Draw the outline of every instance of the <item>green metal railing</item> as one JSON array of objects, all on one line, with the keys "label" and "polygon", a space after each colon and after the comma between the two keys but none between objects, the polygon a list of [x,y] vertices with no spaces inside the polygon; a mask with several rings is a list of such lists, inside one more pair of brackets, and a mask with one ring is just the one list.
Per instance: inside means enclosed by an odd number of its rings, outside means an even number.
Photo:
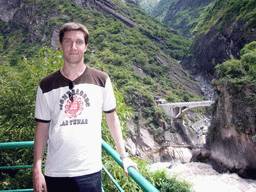
[{"label": "green metal railing", "polygon": [[[129,166],[128,170],[130,177],[146,192],[159,192],[159,190],[157,189],[146,179],[134,168]],[[0,143],[0,149],[23,148],[28,147],[33,147],[34,145],[34,141],[26,141],[24,142],[16,142]],[[102,141],[102,148],[120,165],[123,169],[122,161],[117,152],[103,140]],[[34,167],[31,165],[25,165],[23,166],[10,166],[0,167],[0,170],[15,169],[25,169]],[[124,192],[123,190],[103,165],[103,169],[113,182],[120,192]],[[16,190],[10,190],[0,191],[1,192],[29,192],[34,190],[32,189],[18,189]]]}]

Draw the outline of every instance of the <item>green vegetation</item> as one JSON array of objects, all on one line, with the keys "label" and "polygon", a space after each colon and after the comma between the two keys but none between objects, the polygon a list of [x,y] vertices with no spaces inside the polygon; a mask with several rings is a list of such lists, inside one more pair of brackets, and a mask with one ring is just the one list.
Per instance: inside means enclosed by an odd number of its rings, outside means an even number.
[{"label": "green vegetation", "polygon": [[153,8],[151,12],[147,12],[151,15],[155,17],[161,21],[165,18],[170,6],[178,0],[162,0],[158,2]]},{"label": "green vegetation", "polygon": [[[17,65],[24,55],[29,58],[35,55],[41,47],[45,45],[49,46],[53,32],[58,30],[60,26],[66,22],[74,20],[85,24],[89,30],[91,35],[89,49],[86,55],[85,63],[90,62],[90,66],[96,66],[109,73],[111,77],[116,81],[118,89],[124,94],[125,102],[130,106],[133,102],[134,96],[130,95],[136,92],[145,97],[149,101],[153,100],[152,94],[161,96],[170,101],[180,101],[181,91],[187,95],[190,100],[197,97],[184,90],[178,82],[174,82],[168,77],[172,73],[176,73],[171,69],[176,60],[170,58],[169,55],[173,58],[180,59],[187,53],[189,43],[179,36],[169,33],[167,29],[157,21],[147,17],[142,11],[132,5],[128,4],[130,7],[124,5],[117,1],[115,2],[130,14],[131,19],[139,25],[140,29],[126,27],[126,25],[110,16],[106,17],[101,12],[79,8],[77,5],[67,0],[51,1],[36,1],[34,2],[27,0],[25,6],[21,7],[15,14],[22,16],[30,6],[34,8],[28,17],[35,21],[37,18],[42,24],[24,28],[28,24],[23,21],[12,23],[2,23],[7,28],[13,27],[14,31],[3,31],[0,35],[0,44],[3,48],[0,52],[0,57],[3,58],[13,66]],[[166,58],[168,63],[163,66],[160,65],[157,57],[162,55]],[[139,67],[148,75],[144,77],[133,71],[134,67]],[[95,45],[95,56],[91,61],[90,54]],[[147,37],[153,37],[158,39],[158,42]],[[57,10],[53,13],[52,14],[52,10]]]},{"label": "green vegetation", "polygon": [[[75,3],[68,0],[54,0],[39,1],[23,0],[24,5],[17,10],[14,15],[14,20],[7,23],[1,21],[0,34],[0,97],[1,101],[0,112],[0,142],[30,141],[34,139],[34,131],[35,127],[34,114],[36,91],[40,79],[61,67],[63,63],[61,52],[57,49],[50,48],[55,42],[51,39],[63,24],[70,21],[75,21],[85,24],[90,32],[89,48],[85,56],[85,61],[88,65],[106,72],[110,75],[114,85],[118,108],[118,113],[123,129],[124,135],[127,135],[126,122],[131,113],[138,114],[138,118],[144,117],[156,117],[159,113],[155,108],[154,95],[162,96],[170,101],[195,100],[199,98],[185,89],[179,82],[175,82],[169,77],[172,73],[176,76],[181,76],[173,69],[177,66],[175,59],[180,59],[186,54],[189,43],[179,36],[169,33],[168,29],[154,19],[146,17],[144,12],[130,4],[120,5],[124,11],[130,14],[131,19],[139,25],[139,29],[127,27],[125,24],[111,16],[107,16],[98,11],[80,8]],[[1,185],[0,189],[32,188],[31,169],[24,170],[4,171],[0,174]],[[0,150],[0,165],[31,165],[33,160],[33,149],[17,149],[15,150]],[[154,173],[144,172],[145,176],[157,185],[160,190],[163,185],[166,190],[171,179],[165,177],[160,180]],[[113,146],[113,142],[104,120],[102,124],[103,138]],[[160,133],[161,129],[154,118],[146,122],[151,125],[153,131]],[[107,158],[102,160],[110,164],[106,167],[113,170],[114,176],[120,173]],[[134,186],[125,184],[128,180],[124,180],[123,187],[128,191]],[[158,62],[159,57],[165,58],[166,63],[162,64]],[[141,69],[146,76],[139,73],[134,69]],[[145,170],[145,162],[139,170]],[[94,57],[90,58],[93,50],[95,52]],[[178,181],[175,185],[179,189]]]},{"label": "green vegetation", "polygon": [[[151,46],[155,47],[154,44],[157,43],[162,50],[168,51],[173,58],[180,59],[187,51],[189,44],[181,37],[168,32],[168,30],[159,22],[145,15],[142,10],[132,5],[126,6],[118,1],[115,2],[123,9],[122,14],[129,11],[130,18],[138,24],[144,35],[141,34],[138,29],[130,30],[130,28],[122,24],[111,16],[107,17],[100,12],[81,8],[74,3],[67,0],[61,0],[55,1],[51,0],[43,1],[32,1],[26,0],[24,5],[17,10],[14,16],[15,22],[6,23],[1,20],[1,24],[0,37],[1,35],[0,43],[3,48],[0,52],[0,56],[7,56],[8,59],[12,61],[11,65],[15,65],[23,56],[30,57],[34,55],[40,48],[43,44],[49,46],[53,31],[57,31],[65,22],[72,21],[76,21],[85,24],[88,28],[92,35],[91,39],[95,39],[93,32],[98,30],[107,31],[107,34],[118,34],[119,32],[123,32],[123,37],[132,37],[132,41],[127,41],[123,42],[124,45],[134,50],[135,47],[130,46],[130,43],[143,44],[144,48],[149,45],[144,40],[150,41]],[[152,41],[145,35],[156,37],[163,42],[168,41],[167,45],[162,45],[161,42]],[[28,21],[41,23],[28,26],[29,25]],[[112,39],[111,44],[121,39]],[[171,42],[173,42],[173,47],[169,47]],[[24,16],[27,20],[21,20]],[[94,40],[89,43],[95,43],[97,43]],[[27,10],[31,7],[34,7],[29,11]],[[12,30],[6,30],[10,28]]]},{"label": "green vegetation", "polygon": [[141,7],[141,8],[145,10],[145,12],[149,13],[154,9],[154,5],[155,6],[160,2],[157,0],[137,0],[137,1]]},{"label": "green vegetation", "polygon": [[206,33],[216,22],[220,22],[218,24],[220,30],[225,29],[229,29],[230,25],[235,21],[239,20],[240,19],[244,19],[246,22],[246,26],[252,28],[254,28],[256,24],[255,20],[256,8],[256,1],[254,0],[216,0],[208,10],[197,27],[197,31],[201,33]]},{"label": "green vegetation", "polygon": [[256,43],[255,41],[248,44],[241,50],[241,59],[239,60],[232,59],[227,61],[220,64],[215,67],[216,72],[220,78],[220,79],[216,80],[212,80],[214,84],[229,84],[231,93],[235,96],[244,91],[246,86],[250,86],[255,87],[256,85]]},{"label": "green vegetation", "polygon": [[185,0],[163,0],[158,3],[158,4],[149,14],[153,15],[154,16],[161,21],[170,27],[178,31],[179,33],[188,38],[192,37],[195,31],[196,26],[200,23],[204,16],[209,6],[211,6],[214,1],[214,0],[195,1],[189,0],[183,1]]},{"label": "green vegetation", "polygon": [[[134,159],[134,161],[138,164],[140,173],[151,183],[161,192],[191,192],[191,185],[184,181],[180,181],[175,177],[170,177],[167,172],[166,170],[150,171],[147,160],[139,160]],[[119,166],[114,162],[109,160],[105,162],[108,168],[111,173],[114,173],[114,177],[123,189],[125,191],[133,192],[137,191],[142,192],[142,190],[130,177],[126,177]],[[103,180],[107,181],[103,184],[105,192],[106,191],[119,191],[113,187],[113,185],[109,179],[104,173],[103,176]]]},{"label": "green vegetation", "polygon": [[[256,23],[256,0],[221,0],[187,1],[186,2],[182,0],[170,1],[171,0],[166,1],[162,0],[159,5],[155,7],[151,14],[163,22],[170,27],[176,30],[181,34],[187,37],[193,37],[194,34],[199,33],[207,33],[211,27],[217,24],[220,30],[229,29],[232,23],[241,19],[246,20],[246,28],[254,28]],[[157,11],[162,10],[159,12]]]},{"label": "green vegetation", "polygon": [[222,63],[216,66],[215,69],[217,73],[220,78],[218,81],[213,81],[216,83],[224,83],[229,82],[233,84],[241,85],[241,87],[238,86],[237,88],[242,88],[236,91],[240,91],[243,89],[243,85],[245,85],[249,83],[255,83],[256,77],[256,43],[255,41],[248,44],[241,50],[241,59],[237,60],[236,59],[232,59]]},{"label": "green vegetation", "polygon": [[[37,56],[28,60],[25,58],[15,67],[11,66],[8,62],[4,62],[0,67],[0,82],[1,87],[0,96],[1,100],[0,115],[0,142],[31,141],[34,139],[34,131],[36,123],[34,119],[34,110],[37,86],[41,78],[55,70],[62,65],[63,60],[55,58],[60,57],[60,52],[51,51],[49,48],[43,48]],[[0,186],[0,190],[7,189],[27,188],[32,186],[31,173],[31,169],[24,170],[4,171],[0,175],[1,184]],[[10,166],[23,165],[31,165],[33,162],[33,148],[27,148],[25,149],[10,149],[0,150],[0,158],[1,166],[12,165]],[[45,59],[47,54],[48,60]]]},{"label": "green vegetation", "polygon": [[165,19],[164,17],[163,22],[177,30],[183,35],[187,37],[191,37],[194,32],[196,27],[200,22],[204,16],[204,15],[208,9],[212,4],[213,0],[206,0],[202,1],[186,1],[186,3],[183,2],[185,1],[177,1],[171,4],[167,13],[166,14]]}]

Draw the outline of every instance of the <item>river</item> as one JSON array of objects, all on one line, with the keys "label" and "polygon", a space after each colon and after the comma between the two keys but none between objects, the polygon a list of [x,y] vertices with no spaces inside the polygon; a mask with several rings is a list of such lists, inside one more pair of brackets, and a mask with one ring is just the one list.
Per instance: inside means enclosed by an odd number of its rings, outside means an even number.
[{"label": "river", "polygon": [[241,178],[237,174],[233,173],[227,173],[221,174],[217,172],[213,169],[211,165],[204,163],[194,162],[190,162],[192,163],[179,164],[169,168],[170,163],[156,163],[151,165],[151,170],[166,169],[171,176],[177,176],[178,179],[182,181],[184,180],[192,184],[193,188],[195,192],[256,192],[256,180],[246,179]]}]

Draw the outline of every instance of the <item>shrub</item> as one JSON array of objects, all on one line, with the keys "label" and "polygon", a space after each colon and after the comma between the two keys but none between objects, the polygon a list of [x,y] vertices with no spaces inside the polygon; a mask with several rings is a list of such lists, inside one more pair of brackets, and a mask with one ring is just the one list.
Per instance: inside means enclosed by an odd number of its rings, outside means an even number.
[{"label": "shrub", "polygon": [[[138,165],[140,173],[151,183],[161,192],[191,192],[191,185],[184,181],[180,181],[175,177],[170,177],[167,172],[166,170],[159,170],[154,172],[149,169],[147,158],[143,160],[133,159]],[[140,192],[144,191],[129,177],[126,177],[122,169],[114,162],[108,160],[110,159],[105,159],[104,164],[105,166],[108,170],[114,177],[119,184],[123,189],[124,191],[135,192]],[[108,182],[103,182],[104,190],[107,191],[113,191],[117,190],[110,181],[107,177],[107,175],[103,174],[103,180]]]}]

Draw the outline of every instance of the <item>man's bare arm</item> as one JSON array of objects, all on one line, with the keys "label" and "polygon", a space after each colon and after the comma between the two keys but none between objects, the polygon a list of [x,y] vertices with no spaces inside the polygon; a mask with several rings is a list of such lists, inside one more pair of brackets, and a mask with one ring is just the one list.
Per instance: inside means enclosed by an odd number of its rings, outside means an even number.
[{"label": "man's bare arm", "polygon": [[33,187],[35,192],[43,191],[42,190],[43,187],[45,189],[43,190],[47,192],[47,190],[45,180],[42,171],[42,163],[47,143],[48,137],[49,127],[49,123],[46,123],[38,122],[36,128],[35,134],[34,149],[34,155],[33,174]]},{"label": "man's bare arm", "polygon": [[[106,120],[111,134],[114,140],[118,150],[119,154],[121,155],[126,153],[124,143],[121,129],[119,120],[117,116],[116,112],[111,112],[113,113],[106,113]],[[130,158],[126,157],[125,157],[123,158],[122,159],[123,165],[125,173],[128,177],[128,167],[133,167],[138,170],[137,165],[137,164],[133,162]]]}]

